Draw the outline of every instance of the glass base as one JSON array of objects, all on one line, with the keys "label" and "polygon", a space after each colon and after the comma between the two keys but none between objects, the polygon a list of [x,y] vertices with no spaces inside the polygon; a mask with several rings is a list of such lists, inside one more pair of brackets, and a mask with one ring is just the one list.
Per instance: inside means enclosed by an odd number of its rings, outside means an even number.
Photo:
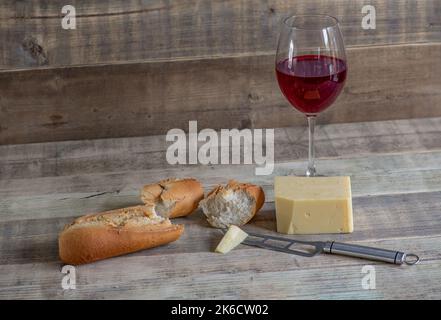
[{"label": "glass base", "polygon": [[309,167],[306,172],[306,176],[308,177],[312,177],[316,176],[316,171],[315,167]]}]

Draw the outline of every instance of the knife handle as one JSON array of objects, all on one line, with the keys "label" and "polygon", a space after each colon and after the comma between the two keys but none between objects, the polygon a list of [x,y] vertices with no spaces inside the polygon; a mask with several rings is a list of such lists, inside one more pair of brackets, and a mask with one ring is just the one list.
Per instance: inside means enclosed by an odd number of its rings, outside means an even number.
[{"label": "knife handle", "polygon": [[398,251],[389,250],[370,247],[352,244],[349,244],[331,241],[327,241],[323,249],[323,252],[331,254],[336,254],[355,257],[371,260],[381,261],[394,264],[400,265],[404,263],[410,265],[417,264],[420,260],[418,256],[414,254],[408,254]]}]

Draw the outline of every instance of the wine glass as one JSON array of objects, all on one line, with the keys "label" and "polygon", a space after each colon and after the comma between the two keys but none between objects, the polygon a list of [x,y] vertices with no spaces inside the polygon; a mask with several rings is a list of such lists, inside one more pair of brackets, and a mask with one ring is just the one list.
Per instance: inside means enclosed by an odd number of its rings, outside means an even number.
[{"label": "wine glass", "polygon": [[337,18],[325,15],[295,15],[287,18],[283,21],[278,43],[275,66],[278,83],[281,90],[286,99],[298,110],[306,115],[308,121],[309,131],[308,166],[305,176],[316,176],[316,171],[314,161],[314,131],[316,118],[319,113],[329,107],[336,99],[342,90],[346,79],[347,67],[344,43]]}]

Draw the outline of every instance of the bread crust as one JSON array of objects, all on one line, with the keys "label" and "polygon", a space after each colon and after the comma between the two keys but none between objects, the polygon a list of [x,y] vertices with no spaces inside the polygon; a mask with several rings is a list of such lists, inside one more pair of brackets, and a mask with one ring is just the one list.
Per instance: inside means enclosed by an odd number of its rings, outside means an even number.
[{"label": "bread crust", "polygon": [[66,226],[59,236],[59,255],[62,261],[67,264],[76,265],[82,264],[158,246],[177,240],[182,234],[184,229],[184,225],[172,225],[168,219],[157,219],[148,206],[137,206],[83,216],[77,219],[72,223]]},{"label": "bread crust", "polygon": [[[217,195],[225,195],[229,192],[234,192],[243,191],[247,193],[250,197],[254,199],[253,207],[252,208],[251,213],[244,222],[243,224],[248,223],[258,212],[262,207],[265,201],[265,195],[263,190],[260,186],[248,183],[242,183],[234,180],[230,180],[225,186],[217,185],[214,189],[209,192],[203,201],[205,202],[207,201],[214,200]],[[209,218],[207,220],[212,226],[217,228],[222,227],[217,225],[213,225]]]},{"label": "bread crust", "polygon": [[204,198],[204,191],[201,183],[197,180],[193,178],[178,179],[174,178],[170,178],[151,184],[144,186],[141,192],[141,200],[147,205],[153,206],[155,212],[159,215],[169,218],[173,218],[187,216],[196,210],[200,201]]}]

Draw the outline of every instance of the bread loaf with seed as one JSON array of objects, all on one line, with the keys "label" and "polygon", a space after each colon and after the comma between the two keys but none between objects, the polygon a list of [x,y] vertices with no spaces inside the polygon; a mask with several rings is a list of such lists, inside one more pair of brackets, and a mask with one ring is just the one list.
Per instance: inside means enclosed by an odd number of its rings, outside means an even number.
[{"label": "bread loaf with seed", "polygon": [[218,185],[199,203],[202,209],[207,218],[208,223],[212,226],[218,228],[226,228],[232,225],[240,226],[249,222],[263,206],[265,200],[265,196],[262,188],[259,186],[247,183],[241,183],[231,179],[226,186]]},{"label": "bread loaf with seed", "polygon": [[82,264],[162,245],[177,240],[182,234],[184,229],[184,225],[174,225],[166,218],[161,217],[155,214],[150,206],[135,206],[126,208],[93,214],[88,215],[78,218],[64,228],[59,237],[59,256],[64,263],[74,265]]},{"label": "bread loaf with seed", "polygon": [[153,207],[155,213],[166,218],[175,218],[189,215],[197,209],[199,202],[204,198],[204,191],[201,183],[197,180],[193,178],[178,179],[176,178],[170,178],[151,184],[144,186],[141,192],[141,199],[145,204]]}]

